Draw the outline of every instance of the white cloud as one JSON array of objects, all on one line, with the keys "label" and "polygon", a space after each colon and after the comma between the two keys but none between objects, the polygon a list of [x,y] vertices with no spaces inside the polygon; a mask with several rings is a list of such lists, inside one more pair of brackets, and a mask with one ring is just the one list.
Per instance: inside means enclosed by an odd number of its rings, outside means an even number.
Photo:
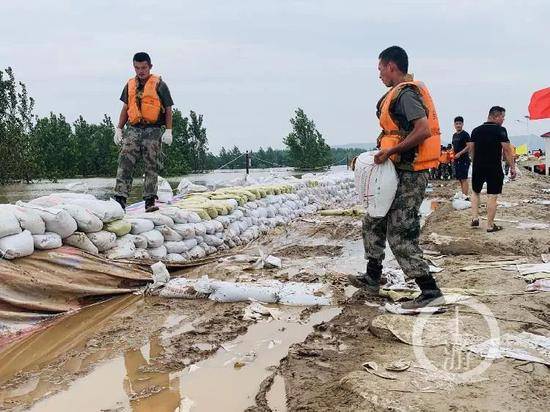
[{"label": "white cloud", "polygon": [[[270,145],[280,147],[294,109],[300,106],[314,118],[329,143],[373,141],[379,132],[373,108],[384,89],[379,80],[376,68],[378,52],[391,44],[400,44],[409,51],[412,71],[430,87],[435,97],[445,137],[450,137],[452,118],[459,113],[464,115],[470,128],[483,121],[490,106],[498,103],[508,109],[508,126],[511,134],[525,133],[525,125],[513,121],[525,114],[530,94],[536,89],[548,86],[550,5],[544,1],[394,1],[374,2],[355,0],[265,0],[190,1],[153,3],[142,0],[80,2],[28,0],[3,4],[0,32],[0,63],[13,67],[19,80],[27,83],[30,94],[36,98],[38,113],[61,112],[74,120],[80,113],[92,121],[99,121],[105,112],[114,117],[120,109],[118,98],[124,83],[132,74],[131,57],[136,50],[148,50],[153,58],[154,68],[169,84],[177,106],[186,111],[193,109],[204,114],[212,149],[235,144],[249,148]],[[544,132],[550,130],[550,121],[539,121],[531,123],[531,131]]]}]

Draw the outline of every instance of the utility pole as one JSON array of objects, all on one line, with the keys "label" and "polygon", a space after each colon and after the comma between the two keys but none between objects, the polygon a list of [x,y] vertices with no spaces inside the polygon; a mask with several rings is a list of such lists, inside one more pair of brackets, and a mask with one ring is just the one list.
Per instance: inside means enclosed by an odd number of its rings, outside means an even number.
[{"label": "utility pole", "polygon": [[250,161],[250,156],[248,150],[247,150],[245,154],[245,163],[246,175],[249,175]]},{"label": "utility pole", "polygon": [[350,167],[349,160],[349,156],[347,153],[346,158],[346,163],[347,169],[348,171]]}]

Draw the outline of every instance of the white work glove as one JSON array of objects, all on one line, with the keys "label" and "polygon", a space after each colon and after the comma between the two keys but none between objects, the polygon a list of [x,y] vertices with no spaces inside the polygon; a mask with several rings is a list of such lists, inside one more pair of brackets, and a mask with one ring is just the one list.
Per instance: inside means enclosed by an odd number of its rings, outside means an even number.
[{"label": "white work glove", "polygon": [[120,146],[122,143],[123,138],[122,129],[117,127],[116,126],[113,139],[114,143],[118,146]]},{"label": "white work glove", "polygon": [[172,129],[166,129],[162,136],[161,140],[162,142],[163,143],[169,146],[172,144],[173,138],[172,133]]}]

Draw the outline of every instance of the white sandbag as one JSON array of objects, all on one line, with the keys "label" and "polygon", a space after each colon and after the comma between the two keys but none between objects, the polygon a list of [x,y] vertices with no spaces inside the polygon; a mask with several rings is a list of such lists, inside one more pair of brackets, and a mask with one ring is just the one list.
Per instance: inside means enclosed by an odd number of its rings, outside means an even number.
[{"label": "white sandbag", "polygon": [[399,179],[392,161],[388,160],[379,165],[374,163],[374,156],[377,151],[373,151],[360,154],[355,162],[355,181],[356,189],[360,199],[363,203],[369,216],[374,217],[384,217],[388,212],[394,199]]},{"label": "white sandbag", "polygon": [[191,223],[187,223],[185,224],[177,224],[174,226],[174,230],[184,239],[189,239],[195,236],[195,225]]},{"label": "white sandbag", "polygon": [[81,232],[76,232],[71,235],[63,239],[63,243],[66,245],[72,246],[85,251],[89,253],[97,255],[99,252],[98,248],[92,242],[85,233]]},{"label": "white sandbag", "polygon": [[224,226],[223,225],[220,221],[214,219],[210,221],[209,222],[212,227],[213,227],[214,231],[214,233],[218,232],[222,232],[224,230]]},{"label": "white sandbag", "polygon": [[136,248],[145,249],[148,247],[148,243],[146,238],[144,236],[140,235],[132,235],[134,238],[134,243],[136,247]]},{"label": "white sandbag", "polygon": [[132,235],[125,235],[124,237],[118,238],[116,242],[117,246],[111,249],[106,252],[106,257],[109,259],[124,259],[133,258],[135,254],[136,249]]},{"label": "white sandbag", "polygon": [[139,259],[146,260],[150,259],[150,255],[149,254],[145,248],[137,248],[134,254],[134,259]]},{"label": "white sandbag", "polygon": [[131,234],[137,235],[148,231],[153,230],[155,225],[153,221],[147,219],[131,218],[127,217],[130,215],[125,216],[125,220],[129,222],[132,226]]},{"label": "white sandbag", "polygon": [[[116,247],[119,247],[130,243],[135,246],[137,235],[127,234],[116,238]],[[141,237],[141,241],[147,241],[142,237]]]},{"label": "white sandbag", "polygon": [[117,238],[115,233],[104,231],[98,231],[100,232],[91,233],[87,234],[87,235],[91,242],[95,245],[99,252],[103,252],[110,249],[116,247],[116,240]]},{"label": "white sandbag", "polygon": [[[14,234],[19,233],[23,230],[29,230],[34,235],[40,235],[45,233],[45,223],[37,212],[29,208],[25,208],[20,206],[8,204],[2,204],[0,207],[0,238],[8,234]],[[19,223],[20,228],[18,232],[10,233],[6,233],[17,229],[13,221],[10,223],[2,220],[3,210],[12,212],[15,216]]]},{"label": "white sandbag", "polygon": [[7,208],[5,208],[0,210],[0,238],[21,233],[22,231],[19,221],[13,212]]},{"label": "white sandbag", "polygon": [[203,236],[205,242],[208,246],[212,246],[216,247],[221,245],[223,242],[223,240],[214,235],[210,235],[206,234],[208,235]]},{"label": "white sandbag", "polygon": [[189,180],[185,178],[183,178],[180,182],[176,190],[178,194],[184,194],[198,192],[204,192],[208,190],[207,186],[197,185],[193,183]]},{"label": "white sandbag", "polygon": [[34,241],[31,232],[25,229],[23,232],[6,236],[0,239],[0,258],[9,259],[9,260],[30,255],[34,252]]},{"label": "white sandbag", "polygon": [[63,238],[67,237],[77,231],[77,223],[67,211],[57,208],[48,208],[22,202],[17,202],[17,205],[22,207],[29,208],[38,213],[44,222],[46,231],[57,233]]},{"label": "white sandbag", "polygon": [[452,207],[456,210],[462,210],[469,209],[471,206],[471,202],[467,200],[461,199],[453,199],[452,202]]},{"label": "white sandbag", "polygon": [[165,179],[159,176],[158,179],[158,185],[157,194],[159,202],[164,203],[168,203],[172,202],[173,198],[173,192],[171,187],[168,181]]},{"label": "white sandbag", "polygon": [[182,211],[184,214],[188,223],[200,223],[202,220],[199,215],[195,212],[186,210],[182,210]]},{"label": "white sandbag", "polygon": [[206,226],[203,224],[206,222],[201,222],[203,223],[195,223],[194,225],[194,229],[197,236],[201,236],[206,234],[207,232]]},{"label": "white sandbag", "polygon": [[[90,194],[83,193],[77,192],[58,192],[53,195],[54,196],[59,197],[65,199],[74,199],[93,200],[97,200],[96,197]],[[68,187],[73,187],[73,188],[80,184],[80,181],[78,184],[71,186],[68,185]]]},{"label": "white sandbag", "polygon": [[87,233],[97,232],[103,229],[103,222],[95,215],[84,207],[78,205],[62,204],[57,207],[67,211],[76,222],[79,231]]},{"label": "white sandbag", "polygon": [[48,196],[42,196],[31,200],[27,203],[37,206],[46,207],[53,207],[63,203],[64,202],[63,198],[53,195],[46,195]]},{"label": "white sandbag", "polygon": [[196,238],[190,238],[192,239],[187,239],[182,241],[185,245],[186,251],[188,251],[198,245],[198,242]]},{"label": "white sandbag", "polygon": [[166,241],[164,244],[168,254],[180,254],[189,250],[188,245],[183,241]]},{"label": "white sandbag", "polygon": [[236,302],[252,300],[267,303],[276,303],[278,300],[276,289],[269,286],[264,286],[245,283],[221,282],[215,282],[214,292],[210,294],[209,299],[219,302]]},{"label": "white sandbag", "polygon": [[218,216],[215,220],[221,223],[223,228],[225,229],[226,228],[231,224],[231,221],[229,217],[227,216]]},{"label": "white sandbag", "polygon": [[206,234],[214,234],[216,231],[216,225],[213,224],[214,220],[210,220],[212,221],[207,221],[203,222],[203,224],[206,229]]},{"label": "white sandbag", "polygon": [[141,233],[141,237],[142,236],[147,239],[148,247],[149,249],[153,248],[157,248],[161,246],[164,242],[164,238],[160,231],[159,231],[155,229],[147,232]]},{"label": "white sandbag", "polygon": [[167,251],[164,245],[161,245],[161,246],[153,248],[148,248],[147,251],[150,256],[151,259],[163,259],[167,256]]},{"label": "white sandbag", "polygon": [[158,229],[156,230],[160,231],[163,236],[165,241],[180,241],[184,238],[178,233],[173,229],[167,226],[160,226],[156,228]]},{"label": "white sandbag", "polygon": [[62,203],[77,205],[84,207],[90,212],[97,216],[102,222],[106,223],[122,219],[124,215],[124,211],[119,203],[113,199],[109,199],[108,201],[104,201],[95,199],[69,198]]},{"label": "white sandbag", "polygon": [[198,246],[196,246],[192,248],[187,252],[190,258],[193,259],[200,259],[205,257],[206,255],[206,253],[204,249],[197,245]]},{"label": "white sandbag", "polygon": [[169,217],[173,220],[175,224],[183,224],[188,223],[188,213],[182,209],[180,209],[176,207],[168,207],[166,208],[162,208],[157,212],[161,214]]},{"label": "white sandbag", "polygon": [[62,247],[62,238],[56,233],[50,232],[46,232],[43,234],[33,235],[34,249],[37,250],[47,250]]},{"label": "white sandbag", "polygon": [[180,254],[172,253],[168,253],[165,258],[166,261],[172,263],[185,263],[188,259]]},{"label": "white sandbag", "polygon": [[132,219],[144,219],[149,220],[153,222],[155,226],[160,226],[164,225],[172,228],[174,227],[174,223],[173,219],[160,213],[158,212],[145,213],[133,214],[131,216]]}]

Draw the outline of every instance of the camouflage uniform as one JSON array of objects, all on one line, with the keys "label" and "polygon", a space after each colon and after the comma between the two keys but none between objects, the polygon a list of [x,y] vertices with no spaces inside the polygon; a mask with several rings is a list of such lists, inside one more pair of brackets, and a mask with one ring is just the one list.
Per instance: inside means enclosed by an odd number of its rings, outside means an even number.
[{"label": "camouflage uniform", "polygon": [[418,244],[420,232],[420,219],[419,210],[424,197],[428,181],[428,171],[416,172],[397,169],[399,181],[395,198],[386,216],[373,218],[368,215],[364,216],[362,232],[366,259],[372,261],[382,262],[385,256],[384,252],[387,240],[393,254],[407,277],[416,278],[429,275],[429,266],[422,256],[423,254]]},{"label": "camouflage uniform", "polygon": [[115,195],[128,198],[132,186],[134,166],[139,158],[143,157],[145,165],[145,174],[143,194],[143,198],[153,197],[157,197],[157,188],[159,163],[161,148],[161,137],[162,133],[160,127],[147,127],[141,128],[128,125],[123,132],[124,136],[118,162],[117,176],[115,190]]}]

